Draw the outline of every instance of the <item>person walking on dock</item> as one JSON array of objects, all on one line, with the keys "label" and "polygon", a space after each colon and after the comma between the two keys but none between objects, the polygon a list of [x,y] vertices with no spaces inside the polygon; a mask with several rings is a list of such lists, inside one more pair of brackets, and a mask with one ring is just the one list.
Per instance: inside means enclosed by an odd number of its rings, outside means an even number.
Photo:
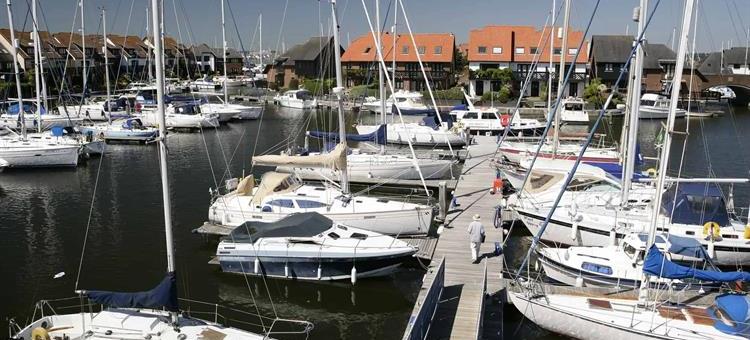
[{"label": "person walking on dock", "polygon": [[481,244],[484,240],[485,236],[485,230],[481,222],[480,223],[481,218],[479,214],[475,214],[473,217],[473,222],[470,223],[468,227],[471,254],[473,263],[478,263],[479,259],[479,253]]}]

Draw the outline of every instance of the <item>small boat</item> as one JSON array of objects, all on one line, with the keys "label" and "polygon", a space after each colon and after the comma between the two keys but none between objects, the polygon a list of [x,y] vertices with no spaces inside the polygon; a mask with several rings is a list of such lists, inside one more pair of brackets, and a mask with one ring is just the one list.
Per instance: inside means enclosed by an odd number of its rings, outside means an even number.
[{"label": "small boat", "polygon": [[[639,108],[639,118],[644,119],[667,119],[669,112],[669,108],[670,100],[665,96],[652,93],[646,93],[642,95]],[[677,108],[675,112],[675,118],[686,117],[686,110]]]},{"label": "small boat", "polygon": [[274,102],[282,107],[286,107],[300,109],[312,109],[317,107],[317,100],[312,95],[312,93],[306,90],[291,90],[281,94],[277,94],[274,98]]},{"label": "small boat", "polygon": [[560,118],[563,123],[572,124],[589,124],[589,117],[588,113],[584,110],[585,102],[580,98],[574,97],[570,97],[562,100],[562,108],[560,112]]},{"label": "small boat", "polygon": [[140,118],[128,118],[128,119],[113,121],[111,124],[105,123],[86,125],[78,127],[82,134],[87,135],[101,136],[106,141],[126,141],[145,142],[153,140],[158,136],[158,129],[144,126]]},{"label": "small boat", "polygon": [[[166,124],[168,128],[189,129],[197,129],[209,127],[219,127],[219,115],[215,113],[202,113],[199,105],[180,103],[178,104],[169,104],[166,109]],[[151,111],[144,111],[140,117],[142,122],[147,126],[157,127],[159,123],[155,112]]]},{"label": "small boat", "polygon": [[[41,130],[47,130],[56,127],[70,127],[74,126],[83,120],[76,115],[61,113],[50,113],[43,107],[38,111],[41,116]],[[18,104],[11,104],[5,113],[0,114],[0,128],[20,129],[22,125],[19,113]],[[24,125],[27,130],[40,130],[36,106],[33,99],[25,100],[23,105],[25,114]]]},{"label": "small boat", "polygon": [[[468,135],[465,130],[454,124],[446,117],[442,123],[436,121],[435,115],[429,115],[423,118],[423,124],[415,123],[390,123],[386,125],[386,137],[387,143],[394,144],[408,145],[410,143],[415,146],[444,147],[464,147],[467,143]],[[356,129],[359,134],[370,134],[380,128],[380,125],[357,125]]]},{"label": "small boat", "polygon": [[221,84],[213,81],[208,76],[204,76],[202,79],[198,79],[189,83],[190,90],[200,91],[205,90],[216,90],[221,88]]},{"label": "small boat", "polygon": [[417,249],[403,241],[381,234],[337,223],[317,213],[302,213],[291,215],[275,222],[249,222],[237,227],[219,243],[216,254],[223,272],[250,275],[262,275],[268,277],[302,280],[349,280],[353,283],[360,278],[374,277],[387,275],[416,253]]},{"label": "small boat", "polygon": [[213,82],[221,84],[221,86],[226,86],[227,88],[244,86],[245,84],[242,79],[228,78],[226,78],[222,76],[223,77],[215,77]]},{"label": "small boat", "polygon": [[[499,150],[503,157],[514,163],[520,163],[528,157],[532,157],[537,152],[539,139],[507,139],[499,144]],[[551,159],[575,160],[581,150],[580,140],[575,140],[561,141],[555,151],[554,141],[546,140],[539,151],[538,158]],[[619,163],[620,159],[620,153],[616,147],[611,147],[603,146],[601,147],[591,147],[587,148],[582,157],[582,161],[596,163]]]},{"label": "small boat", "polygon": [[[423,95],[419,92],[400,90],[392,94],[386,101],[386,110],[390,110],[390,113],[397,115],[400,111],[402,115],[420,115],[435,114],[435,109],[426,106],[423,102]],[[380,100],[374,97],[368,97],[362,105],[362,109],[368,110],[374,113],[380,114],[382,109]]]},{"label": "small boat", "polygon": [[120,119],[129,117],[129,114],[126,108],[127,100],[123,97],[109,101],[110,111],[106,110],[107,100],[93,100],[88,103],[80,105],[58,105],[57,109],[61,114],[75,117],[79,117],[85,120],[94,121],[106,121],[110,119]]},{"label": "small boat", "polygon": [[468,109],[458,108],[454,108],[450,113],[454,120],[463,127],[468,128],[472,133],[487,134],[503,134],[507,126],[510,125],[509,135],[514,136],[533,136],[544,130],[546,124],[535,119],[524,119],[517,115],[500,114],[496,108],[476,108],[471,105]]}]

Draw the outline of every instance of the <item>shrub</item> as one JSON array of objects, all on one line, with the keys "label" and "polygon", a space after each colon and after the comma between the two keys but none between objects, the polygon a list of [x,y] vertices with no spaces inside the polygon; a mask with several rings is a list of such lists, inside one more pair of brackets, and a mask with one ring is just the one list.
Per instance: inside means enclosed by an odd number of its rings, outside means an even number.
[{"label": "shrub", "polygon": [[293,90],[295,90],[299,88],[299,80],[295,78],[292,78],[289,83],[289,88]]}]

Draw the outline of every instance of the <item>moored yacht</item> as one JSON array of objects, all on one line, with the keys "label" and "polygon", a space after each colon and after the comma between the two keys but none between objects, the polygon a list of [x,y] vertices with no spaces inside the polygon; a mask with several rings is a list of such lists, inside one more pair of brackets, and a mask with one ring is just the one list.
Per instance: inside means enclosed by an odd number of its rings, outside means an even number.
[{"label": "moored yacht", "polygon": [[274,102],[282,107],[286,107],[300,109],[312,109],[317,107],[317,100],[313,97],[311,92],[303,89],[298,90],[293,90],[287,91],[282,94],[278,94],[273,98]]},{"label": "moored yacht", "polygon": [[[639,118],[646,119],[667,119],[669,112],[669,98],[662,95],[651,93],[646,93],[642,95],[639,108]],[[686,110],[677,108],[675,111],[675,118],[681,118],[686,116]]]},{"label": "moored yacht", "polygon": [[588,124],[589,120],[589,114],[584,110],[585,102],[580,98],[574,97],[570,97],[563,100],[560,114],[560,118],[563,123],[572,124]]},{"label": "moored yacht", "polygon": [[[435,114],[436,110],[425,105],[423,101],[423,95],[419,92],[400,90],[393,93],[388,99],[387,97],[385,108],[393,114],[398,114],[399,110],[402,115],[420,115]],[[378,98],[370,97],[362,104],[362,109],[368,110],[374,113],[380,114],[382,110],[381,102]]]}]

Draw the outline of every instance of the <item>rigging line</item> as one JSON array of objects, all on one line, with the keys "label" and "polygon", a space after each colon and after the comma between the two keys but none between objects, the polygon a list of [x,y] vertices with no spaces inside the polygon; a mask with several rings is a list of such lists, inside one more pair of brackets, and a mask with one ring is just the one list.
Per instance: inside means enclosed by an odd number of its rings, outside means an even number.
[{"label": "rigging line", "polygon": [[229,0],[226,0],[226,3],[229,10],[230,14],[240,45],[241,51],[242,49],[243,61],[243,67],[245,64],[246,60],[244,60],[246,55],[246,50],[245,50],[241,34],[240,34],[234,14]]},{"label": "rigging line", "polygon": [[[734,16],[731,9],[730,10],[729,4],[727,0],[722,1],[725,3],[726,8],[729,15],[730,22],[734,31],[735,35],[735,36],[738,40],[738,42],[742,41],[739,34],[735,23]],[[743,30],[744,32],[744,26],[743,28],[742,32]]]},{"label": "rigging line", "polygon": [[287,13],[288,6],[289,4],[289,0],[286,0],[284,7],[282,18],[280,25],[279,34],[278,34],[276,47],[274,51],[274,54],[271,60],[276,60],[279,49],[279,48],[284,30],[285,21]]},{"label": "rigging line", "polygon": [[80,277],[87,243],[90,228],[94,209],[95,198],[99,183],[102,166],[104,162],[104,158],[106,153],[102,153],[99,162],[96,175],[94,184],[92,197],[89,210],[82,248],[77,271],[75,285],[74,290],[78,291]]},{"label": "rigging line", "polygon": [[[560,201],[565,192],[565,188],[569,186],[585,152],[593,137],[604,115],[606,108],[609,104],[614,96],[614,92],[609,95],[594,124],[586,140],[578,154],[572,169],[567,174],[564,182],[553,204],[540,228],[539,232],[532,238],[532,243],[517,272],[518,276],[528,262],[531,255],[537,245]],[[661,0],[657,0],[653,10],[652,10],[636,43],[633,47],[624,65],[620,71],[617,79],[614,84],[618,86],[623,79],[625,71],[628,67],[638,47],[643,44],[643,37]],[[601,0],[597,0],[585,32],[583,36],[585,37],[592,23],[599,6]],[[566,78],[568,78],[572,72],[575,63],[572,63]],[[541,143],[532,161],[535,161],[541,147]],[[531,172],[531,166],[526,176],[526,179]],[[556,108],[561,98],[558,98],[555,106]],[[567,83],[568,79],[564,82]]]}]

